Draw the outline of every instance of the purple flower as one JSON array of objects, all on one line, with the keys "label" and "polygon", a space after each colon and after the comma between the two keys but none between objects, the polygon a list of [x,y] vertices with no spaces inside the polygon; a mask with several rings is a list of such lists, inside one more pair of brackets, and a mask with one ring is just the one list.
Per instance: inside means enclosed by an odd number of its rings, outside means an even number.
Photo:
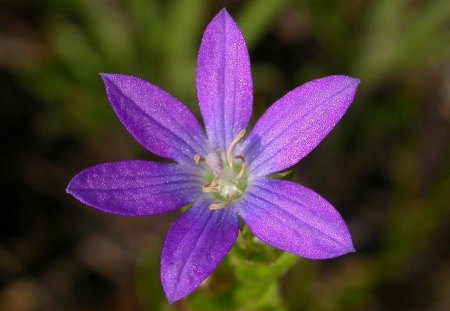
[{"label": "purple flower", "polygon": [[206,135],[194,115],[179,101],[163,90],[137,77],[114,74],[102,74],[109,100],[120,120],[137,141],[154,154],[176,163],[162,163],[147,161],[128,161],[102,164],[82,171],[71,180],[67,191],[83,203],[103,211],[128,216],[153,215],[172,211],[192,203],[191,207],[171,226],[164,245],[161,261],[161,279],[166,296],[171,303],[189,295],[216,268],[235,243],[239,230],[239,218],[243,219],[253,233],[260,239],[270,245],[305,258],[318,259],[332,258],[354,251],[349,231],[341,217],[331,204],[310,189],[292,182],[272,179],[269,175],[293,166],[315,148],[339,121],[353,100],[359,80],[345,76],[330,76],[309,82],[289,92],[270,107],[244,140],[245,132],[252,113],[253,90],[249,56],[241,31],[224,8],[211,22],[204,33],[198,57],[197,78],[197,91],[200,108],[206,129]]}]

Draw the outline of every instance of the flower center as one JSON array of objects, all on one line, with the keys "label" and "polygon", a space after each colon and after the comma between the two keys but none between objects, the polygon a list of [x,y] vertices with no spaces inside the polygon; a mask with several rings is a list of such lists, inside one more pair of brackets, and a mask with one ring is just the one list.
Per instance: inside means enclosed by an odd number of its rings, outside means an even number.
[{"label": "flower center", "polygon": [[193,158],[197,165],[205,164],[208,169],[208,173],[206,176],[207,183],[201,188],[204,193],[209,193],[218,203],[211,204],[209,207],[210,210],[218,210],[226,207],[235,199],[239,198],[244,192],[247,187],[247,181],[246,172],[247,164],[245,158],[241,155],[234,156],[233,153],[235,147],[245,134],[245,129],[243,129],[231,143],[226,153],[225,150],[217,149],[209,153],[204,159],[197,155]]}]

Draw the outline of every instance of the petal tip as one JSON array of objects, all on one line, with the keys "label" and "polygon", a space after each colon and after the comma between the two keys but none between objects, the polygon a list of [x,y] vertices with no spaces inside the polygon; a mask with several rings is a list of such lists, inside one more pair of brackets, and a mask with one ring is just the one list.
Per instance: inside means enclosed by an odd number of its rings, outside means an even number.
[{"label": "petal tip", "polygon": [[74,176],[69,182],[65,190],[67,194],[69,194],[73,196],[75,196],[74,189],[73,185],[76,178],[77,178],[78,174]]},{"label": "petal tip", "polygon": [[100,72],[99,74],[102,79],[108,78],[108,77],[113,74],[108,73]]},{"label": "petal tip", "polygon": [[100,77],[102,78],[105,83],[108,82],[113,82],[114,78],[121,75],[118,74],[106,73],[101,72],[103,73],[99,73]]},{"label": "petal tip", "polygon": [[188,291],[184,290],[183,291],[183,287],[178,287],[178,285],[172,286],[174,284],[171,284],[170,279],[165,271],[162,264],[160,274],[162,287],[166,297],[169,304],[172,304],[182,299],[194,291],[199,285],[195,286],[189,290]]},{"label": "petal tip", "polygon": [[114,84],[114,74],[106,73],[99,73],[100,76],[103,81],[104,84],[107,90],[110,84]]},{"label": "petal tip", "polygon": [[330,76],[336,78],[340,80],[345,83],[347,83],[351,85],[355,86],[359,85],[361,81],[359,80],[361,79],[350,76],[342,75],[341,75],[338,75],[334,76]]},{"label": "petal tip", "polygon": [[171,305],[180,300],[183,298],[185,297],[183,296],[178,295],[175,293],[170,294],[166,293],[166,297],[170,305]]},{"label": "petal tip", "polygon": [[359,78],[349,77],[351,79],[351,83],[355,88],[358,87],[361,82],[361,80]]},{"label": "petal tip", "polygon": [[234,24],[235,22],[233,18],[229,13],[227,9],[224,7],[219,11],[213,19],[214,21],[217,18],[221,18],[225,20],[231,20]]},{"label": "petal tip", "polygon": [[311,258],[314,259],[331,259],[339,257],[356,252],[356,250],[354,247],[350,236],[347,236],[349,237],[337,245],[334,246],[337,247],[332,250],[323,252],[323,253],[315,258]]},{"label": "petal tip", "polygon": [[[335,250],[331,252],[325,252],[317,256],[310,257],[306,257],[306,258],[315,259],[331,259],[341,257],[356,252],[356,250],[350,242],[350,245],[343,245],[339,250]],[[304,257],[306,256],[301,256]]]},{"label": "petal tip", "polygon": [[71,184],[69,183],[65,190],[67,194],[71,194],[72,196]]},{"label": "petal tip", "polygon": [[319,80],[328,81],[332,81],[339,82],[342,84],[347,84],[355,86],[359,85],[361,82],[359,78],[351,77],[353,76],[341,75],[331,75],[321,78],[317,79]]},{"label": "petal tip", "polygon": [[357,252],[353,245],[353,244],[350,238],[349,242],[342,245],[342,254],[337,256],[342,256],[348,254],[354,253]]},{"label": "petal tip", "polygon": [[78,174],[72,178],[69,183],[66,189],[65,188],[66,193],[70,195],[77,200],[84,204],[91,206],[80,193],[79,190],[82,190],[78,187],[77,186],[79,174]]},{"label": "petal tip", "polygon": [[219,12],[219,14],[228,14],[229,15],[228,11],[224,6]]},{"label": "petal tip", "polygon": [[345,254],[355,253],[357,252],[353,245],[354,244],[350,244],[348,248],[347,249]]},{"label": "petal tip", "polygon": [[225,7],[221,9],[217,15],[218,16],[223,16],[227,18],[232,18],[227,9]]},{"label": "petal tip", "polygon": [[333,77],[337,80],[334,81],[339,81],[341,85],[345,87],[347,90],[348,91],[354,95],[356,92],[358,87],[361,82],[359,78],[357,78],[349,76],[342,75],[339,75],[335,76],[331,76]]},{"label": "petal tip", "polygon": [[165,294],[165,295],[169,304],[171,305],[177,301],[179,300],[175,298],[175,295],[167,293],[166,291]]},{"label": "petal tip", "polygon": [[142,80],[141,78],[131,75],[122,74],[112,73],[105,73],[101,72],[103,73],[99,73],[100,77],[102,78],[105,83],[110,83],[118,85],[122,84],[129,79],[135,79]]}]

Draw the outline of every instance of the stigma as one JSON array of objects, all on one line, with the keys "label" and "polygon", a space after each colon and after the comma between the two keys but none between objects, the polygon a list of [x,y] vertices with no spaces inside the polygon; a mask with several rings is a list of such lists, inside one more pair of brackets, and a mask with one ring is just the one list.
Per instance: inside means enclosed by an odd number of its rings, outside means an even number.
[{"label": "stigma", "polygon": [[241,196],[247,187],[247,177],[246,175],[247,163],[245,159],[242,155],[234,155],[235,147],[245,135],[245,129],[242,129],[230,144],[227,151],[216,149],[209,153],[203,158],[199,155],[194,155],[194,162],[198,165],[204,165],[208,171],[206,178],[208,182],[203,185],[202,192],[211,196],[219,202],[210,205],[209,210],[218,210],[223,209],[230,205],[233,201]]}]

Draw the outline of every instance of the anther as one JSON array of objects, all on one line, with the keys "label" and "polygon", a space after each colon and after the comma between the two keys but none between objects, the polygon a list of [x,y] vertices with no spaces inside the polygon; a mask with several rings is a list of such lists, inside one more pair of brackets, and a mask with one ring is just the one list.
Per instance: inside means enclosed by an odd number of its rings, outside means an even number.
[{"label": "anther", "polygon": [[196,165],[199,165],[200,161],[201,162],[205,160],[199,155],[197,153],[194,157],[194,162],[195,160]]},{"label": "anther", "polygon": [[227,152],[227,159],[230,166],[231,168],[232,166],[233,150],[234,148],[237,144],[243,137],[245,134],[246,130],[244,129],[243,128],[233,140],[231,143]]},{"label": "anther", "polygon": [[235,196],[234,194],[228,198],[226,202],[213,204],[209,205],[209,209],[212,211],[215,210],[219,210],[227,207],[233,200]]},{"label": "anther", "polygon": [[217,193],[219,191],[217,187],[203,186],[202,188],[202,192],[205,193]]},{"label": "anther", "polygon": [[246,172],[247,164],[247,163],[244,157],[240,155],[236,156],[233,158],[241,160],[242,163],[241,166],[239,173],[237,175],[234,180],[238,180],[244,176]]},{"label": "anther", "polygon": [[202,188],[202,192],[207,193],[218,192],[218,190],[217,186],[219,182],[219,178],[220,177],[216,176],[211,183],[203,186]]}]

